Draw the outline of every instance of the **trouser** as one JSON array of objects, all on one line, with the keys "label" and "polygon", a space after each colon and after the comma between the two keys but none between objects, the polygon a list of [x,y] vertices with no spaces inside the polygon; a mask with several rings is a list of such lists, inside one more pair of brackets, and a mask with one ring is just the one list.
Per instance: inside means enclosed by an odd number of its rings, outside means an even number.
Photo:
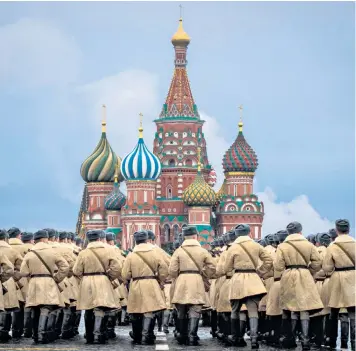
[{"label": "trouser", "polygon": [[24,323],[24,309],[25,303],[21,301],[19,301],[19,305],[20,305],[19,309],[13,312],[12,313],[12,337],[15,338],[19,338],[21,337],[23,333]]},{"label": "trouser", "polygon": [[43,343],[44,344],[49,342],[48,327],[48,320],[51,312],[52,313],[57,307],[58,306],[50,305],[40,305],[42,306],[34,307],[33,310],[33,321],[32,319],[33,327],[33,338],[35,342]]},{"label": "trouser", "polygon": [[95,343],[102,344],[106,342],[107,338],[106,334],[107,320],[108,313],[110,309],[103,307],[98,307],[93,309],[85,311],[85,328],[86,332],[85,332],[87,343]]},{"label": "trouser", "polygon": [[0,341],[4,342],[8,341],[11,337],[10,338],[9,332],[11,328],[12,317],[10,311],[3,311],[5,312],[0,312]]},{"label": "trouser", "polygon": [[74,331],[72,322],[73,318],[72,315],[72,311],[70,307],[67,307],[63,309],[63,319],[61,329],[61,338],[64,339],[69,339],[74,336]]},{"label": "trouser", "polygon": [[169,333],[169,320],[171,315],[171,311],[167,309],[163,313],[163,332],[168,333]]},{"label": "trouser", "polygon": [[33,337],[32,336],[32,323],[31,312],[31,308],[26,308],[25,306],[24,311],[24,337],[29,338]]}]

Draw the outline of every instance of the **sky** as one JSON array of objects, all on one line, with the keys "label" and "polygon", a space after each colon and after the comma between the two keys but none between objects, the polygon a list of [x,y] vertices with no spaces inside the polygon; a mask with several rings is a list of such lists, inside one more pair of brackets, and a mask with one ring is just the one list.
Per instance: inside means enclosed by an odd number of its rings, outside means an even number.
[{"label": "sky", "polygon": [[[191,38],[188,54],[188,71],[194,98],[205,124],[203,128],[208,144],[208,156],[218,175],[217,189],[223,180],[222,157],[237,136],[238,106],[243,103],[244,135],[258,155],[259,165],[255,178],[254,191],[265,204],[264,234],[283,229],[292,220],[301,221],[305,234],[327,231],[337,218],[348,218],[355,227],[355,3],[347,2],[183,2],[184,28]],[[74,231],[84,184],[80,174],[80,165],[95,147],[100,137],[101,105],[106,103],[108,138],[116,153],[123,158],[137,143],[138,113],[143,112],[145,142],[151,149],[156,125],[152,121],[158,117],[167,94],[173,71],[174,51],[170,40],[177,28],[180,4],[176,2],[68,2],[4,3],[0,5],[0,119],[1,123],[0,154],[0,227],[17,226],[24,230],[34,230],[45,227]]]}]

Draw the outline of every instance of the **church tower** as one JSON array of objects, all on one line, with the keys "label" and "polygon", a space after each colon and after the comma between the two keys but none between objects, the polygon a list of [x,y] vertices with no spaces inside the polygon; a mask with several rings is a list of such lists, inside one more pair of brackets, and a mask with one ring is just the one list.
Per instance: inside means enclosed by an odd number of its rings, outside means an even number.
[{"label": "church tower", "polygon": [[188,225],[188,208],[182,200],[183,191],[194,181],[198,166],[197,148],[201,147],[201,156],[202,162],[201,173],[207,182],[211,171],[213,173],[209,180],[214,179],[215,172],[209,163],[207,154],[206,143],[202,129],[204,122],[200,117],[197,106],[194,100],[191,90],[187,72],[187,49],[190,42],[190,38],[183,28],[183,21],[180,17],[177,31],[173,36],[171,41],[175,50],[174,71],[173,76],[166,100],[158,119],[155,120],[157,131],[155,135],[153,152],[160,159],[162,166],[162,174],[157,183],[157,202],[161,216],[160,226],[162,243],[173,241],[182,230],[182,226]]},{"label": "church tower", "polygon": [[217,230],[218,234],[225,233],[240,223],[249,224],[251,228],[251,232],[250,236],[254,239],[260,239],[264,212],[264,207],[262,202],[258,201],[258,197],[253,192],[253,181],[255,172],[258,166],[258,162],[257,155],[245,139],[243,132],[242,111],[242,105],[240,109],[241,116],[238,124],[239,130],[237,138],[231,146],[226,152],[223,158],[223,165],[225,178],[220,190],[218,191],[217,196],[216,216]]}]

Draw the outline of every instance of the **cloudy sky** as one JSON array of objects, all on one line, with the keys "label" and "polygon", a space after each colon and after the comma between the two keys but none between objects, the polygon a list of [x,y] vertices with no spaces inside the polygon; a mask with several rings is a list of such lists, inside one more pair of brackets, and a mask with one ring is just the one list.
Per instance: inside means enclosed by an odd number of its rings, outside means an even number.
[{"label": "cloudy sky", "polygon": [[[256,174],[255,191],[265,203],[264,234],[279,230],[292,220],[301,220],[306,233],[327,230],[336,218],[345,217],[351,219],[354,228],[355,194],[354,97],[355,61],[355,11],[353,3],[279,3],[188,3],[184,4],[184,27],[192,38],[188,53],[188,70],[194,97],[204,120],[210,161],[217,170],[220,184],[223,178],[221,164],[223,154],[237,136],[238,105],[244,104],[244,134],[257,153],[260,165]],[[49,226],[74,231],[84,184],[79,172],[81,163],[92,151],[100,138],[100,105],[107,104],[108,138],[117,154],[123,156],[133,148],[137,140],[138,113],[144,113],[145,141],[151,148],[155,126],[152,122],[158,115],[167,93],[173,70],[173,49],[169,39],[176,30],[179,13],[178,3],[153,2],[108,3],[0,3],[0,97],[1,115],[0,161],[0,227],[16,225],[28,230]]]}]

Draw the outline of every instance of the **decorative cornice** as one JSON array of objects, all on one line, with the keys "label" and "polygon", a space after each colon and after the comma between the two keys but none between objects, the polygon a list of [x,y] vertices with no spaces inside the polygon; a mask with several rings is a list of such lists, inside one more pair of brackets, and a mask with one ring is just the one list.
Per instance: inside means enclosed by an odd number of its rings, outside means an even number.
[{"label": "decorative cornice", "polygon": [[252,177],[256,174],[253,172],[236,172],[232,171],[234,172],[225,172],[223,173],[227,176],[252,176]]}]

